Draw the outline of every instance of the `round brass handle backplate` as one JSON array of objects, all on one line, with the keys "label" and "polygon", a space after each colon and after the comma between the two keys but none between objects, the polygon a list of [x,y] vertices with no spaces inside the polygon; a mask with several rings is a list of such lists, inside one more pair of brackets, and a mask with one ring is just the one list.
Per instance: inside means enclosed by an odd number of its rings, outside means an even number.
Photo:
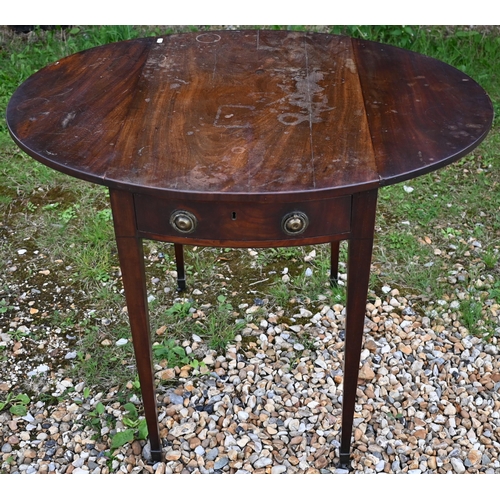
[{"label": "round brass handle backplate", "polygon": [[305,213],[301,212],[294,212],[288,214],[283,218],[282,223],[282,228],[285,233],[291,235],[297,235],[303,233],[307,227],[309,223],[308,217]]},{"label": "round brass handle backplate", "polygon": [[196,229],[197,220],[195,216],[191,213],[186,211],[180,210],[173,212],[170,218],[170,223],[174,229],[182,233],[191,233]]}]

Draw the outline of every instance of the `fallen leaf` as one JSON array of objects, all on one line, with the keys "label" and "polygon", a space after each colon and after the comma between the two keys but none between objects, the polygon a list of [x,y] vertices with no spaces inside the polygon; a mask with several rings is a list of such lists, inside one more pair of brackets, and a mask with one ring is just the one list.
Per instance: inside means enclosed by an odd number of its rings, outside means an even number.
[{"label": "fallen leaf", "polygon": [[164,325],[162,326],[156,330],[156,334],[159,335],[163,335],[165,332],[167,328],[166,325]]}]

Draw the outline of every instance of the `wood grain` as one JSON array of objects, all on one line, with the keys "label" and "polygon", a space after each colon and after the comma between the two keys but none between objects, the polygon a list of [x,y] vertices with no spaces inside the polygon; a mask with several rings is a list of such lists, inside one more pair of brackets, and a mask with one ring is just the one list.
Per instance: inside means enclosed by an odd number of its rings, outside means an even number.
[{"label": "wood grain", "polygon": [[483,139],[492,123],[492,106],[485,92],[467,76],[442,62],[389,46],[332,35],[275,31],[223,31],[170,35],[111,44],[75,54],[53,64],[29,78],[14,94],[7,109],[7,121],[12,135],[21,148],[46,165],[87,180],[117,188],[202,199],[229,198],[269,199],[268,195],[312,199],[326,193],[349,194],[417,175],[447,164],[471,150]]},{"label": "wood grain", "polygon": [[358,40],[353,40],[365,104],[366,114],[370,127],[377,166],[381,179],[381,185],[390,184],[423,174],[446,165],[475,148],[484,139],[490,128],[493,116],[491,102],[482,88],[468,76],[456,69],[440,61],[404,50],[372,42],[368,43]]}]

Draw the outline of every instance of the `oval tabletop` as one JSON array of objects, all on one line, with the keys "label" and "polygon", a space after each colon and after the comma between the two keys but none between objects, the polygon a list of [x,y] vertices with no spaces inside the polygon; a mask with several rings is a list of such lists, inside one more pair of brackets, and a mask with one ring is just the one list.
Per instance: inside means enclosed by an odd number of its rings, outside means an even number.
[{"label": "oval tabletop", "polygon": [[488,133],[494,116],[491,103],[484,90],[467,75],[438,60],[387,45],[335,35],[294,32],[253,30],[193,33],[138,39],[106,45],[71,55],[40,70],[21,85],[10,100],[7,110],[7,122],[14,140],[27,153],[45,165],[86,180],[112,187],[149,193],[184,194],[196,197],[261,197],[301,194],[307,198],[353,193],[401,181],[447,165],[475,148]]}]

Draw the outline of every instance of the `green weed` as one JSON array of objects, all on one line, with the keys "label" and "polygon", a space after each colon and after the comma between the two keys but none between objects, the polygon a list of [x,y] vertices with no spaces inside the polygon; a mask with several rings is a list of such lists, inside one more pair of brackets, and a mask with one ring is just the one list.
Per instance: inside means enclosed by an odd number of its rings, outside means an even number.
[{"label": "green weed", "polygon": [[140,440],[145,440],[148,435],[147,423],[145,419],[139,418],[137,410],[133,403],[127,403],[123,405],[128,415],[123,417],[122,422],[127,428],[114,434],[111,439],[111,447],[110,452],[113,453],[113,451],[125,445],[125,444],[133,442],[135,439]]},{"label": "green weed", "polygon": [[9,305],[9,303],[5,300],[7,299],[0,299],[0,314],[3,314],[7,312],[13,308],[13,306]]},{"label": "green weed", "polygon": [[495,268],[499,261],[500,256],[498,250],[493,248],[489,248],[483,253],[482,258],[484,263],[487,269],[491,270]]},{"label": "green weed", "polygon": [[267,293],[271,296],[274,305],[280,308],[284,308],[288,305],[294,294],[291,287],[286,284],[279,277],[275,282],[269,285]]},{"label": "green weed", "polygon": [[473,334],[479,333],[479,323],[482,319],[482,304],[474,300],[465,300],[460,303],[460,309],[462,320],[467,329]]},{"label": "green weed", "polygon": [[195,329],[199,336],[206,340],[210,348],[220,352],[224,351],[228,344],[233,341],[237,333],[241,331],[245,325],[245,322],[237,322],[233,313],[233,308],[224,295],[217,296],[217,304],[213,309],[208,311],[204,320],[195,324]]},{"label": "green weed", "polygon": [[185,319],[190,316],[190,311],[193,306],[192,302],[186,301],[184,302],[177,302],[172,306],[165,311],[164,315],[167,320],[177,320],[177,321]]},{"label": "green weed", "polygon": [[4,410],[4,409],[8,409],[11,414],[15,416],[25,416],[27,413],[27,406],[30,402],[30,398],[25,394],[21,394],[15,395],[9,392],[7,395],[5,400],[0,400],[0,412]]},{"label": "green weed", "polygon": [[498,302],[500,299],[500,281],[496,281],[489,291],[489,295],[490,299],[492,299]]},{"label": "green weed", "polygon": [[[114,343],[120,338],[130,338],[129,324],[123,320],[113,322],[108,328],[97,324],[96,320],[85,320],[81,321],[79,328],[81,334],[77,352],[77,358],[70,369],[75,377],[83,377],[88,386],[99,387],[113,385],[124,386],[136,373],[132,346],[131,342],[117,348]],[[109,340],[109,345],[103,345],[104,340]]]},{"label": "green weed", "polygon": [[159,360],[163,360],[167,362],[167,366],[171,367],[182,366],[189,364],[191,360],[191,357],[187,355],[185,349],[177,344],[174,339],[169,338],[164,340],[161,344],[154,344],[152,348],[154,357]]},{"label": "green weed", "polygon": [[328,259],[317,260],[315,263],[309,263],[303,267],[293,281],[293,285],[296,291],[296,296],[302,299],[308,298],[312,300],[317,300],[320,295],[328,295],[331,293],[330,276],[330,260]]}]

